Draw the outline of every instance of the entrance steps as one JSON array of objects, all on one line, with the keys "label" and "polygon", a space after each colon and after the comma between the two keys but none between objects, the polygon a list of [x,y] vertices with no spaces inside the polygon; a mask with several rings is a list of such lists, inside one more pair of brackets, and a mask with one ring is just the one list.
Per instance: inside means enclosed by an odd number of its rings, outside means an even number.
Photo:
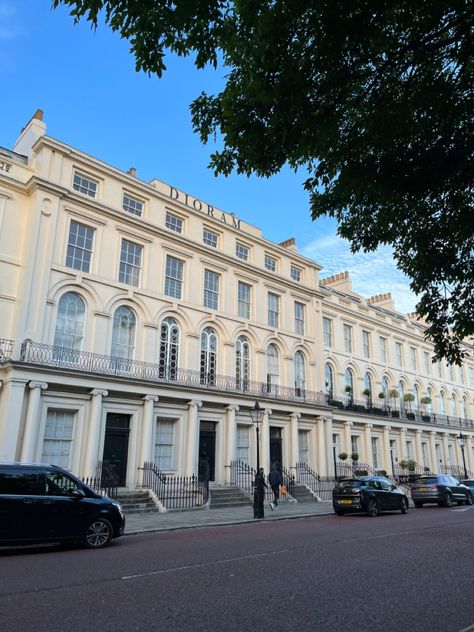
[{"label": "entrance steps", "polygon": [[299,503],[309,503],[318,502],[317,498],[315,497],[306,485],[295,483],[291,491],[291,496]]},{"label": "entrance steps", "polygon": [[251,501],[248,495],[239,487],[223,486],[216,485],[211,483],[209,488],[210,500],[209,509],[220,509],[247,506],[251,506]]},{"label": "entrance steps", "polygon": [[155,512],[159,510],[150,496],[148,491],[144,490],[145,491],[135,491],[119,492],[116,499],[121,503],[123,510],[125,514],[137,514]]}]

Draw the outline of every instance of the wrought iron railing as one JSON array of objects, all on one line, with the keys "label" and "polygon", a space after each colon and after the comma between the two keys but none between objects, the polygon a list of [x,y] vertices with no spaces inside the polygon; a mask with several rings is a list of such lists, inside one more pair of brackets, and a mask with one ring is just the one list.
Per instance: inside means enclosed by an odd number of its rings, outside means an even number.
[{"label": "wrought iron railing", "polygon": [[420,476],[426,475],[431,473],[430,468],[422,466],[415,466],[410,468],[403,468],[396,464],[393,468],[393,477],[398,483],[405,484],[410,484]]},{"label": "wrought iron railing", "polygon": [[14,346],[14,341],[9,339],[4,338],[0,338],[0,362],[8,361],[12,358]]},{"label": "wrought iron railing", "polygon": [[473,479],[474,475],[471,471],[467,470],[465,472],[464,467],[458,466],[449,465],[447,466],[439,466],[440,473],[456,477],[457,479],[462,480],[466,478],[465,474],[467,474],[467,479]]},{"label": "wrought iron railing", "polygon": [[215,374],[208,375],[196,370],[177,368],[172,372],[167,371],[159,364],[98,354],[89,352],[42,344],[27,340],[22,343],[20,361],[62,368],[72,369],[114,376],[120,376],[166,384],[171,384],[209,390],[240,393],[258,398],[263,398],[321,405],[325,405],[326,401],[323,393],[305,390],[298,388],[275,385],[270,385],[266,383],[248,380],[243,381],[234,377]]},{"label": "wrought iron railing", "polygon": [[[232,461],[230,465],[231,471],[230,483],[234,486],[238,487],[244,490],[249,496],[253,498],[254,486],[256,470],[243,461]],[[295,479],[294,475],[289,472],[285,468],[281,468],[283,483],[287,489],[287,494],[279,496],[281,501],[286,501],[291,500],[294,489]],[[267,488],[265,490],[265,502],[270,503],[273,499],[273,493],[266,477]]]},{"label": "wrought iron railing", "polygon": [[99,462],[97,466],[95,476],[87,477],[81,477],[82,481],[97,493],[102,495],[106,495],[112,498],[117,498],[118,494],[118,477],[113,467],[108,462]]},{"label": "wrought iron railing", "polygon": [[145,462],[142,468],[138,468],[143,471],[142,482],[142,487],[152,490],[158,499],[166,509],[187,509],[201,507],[206,504],[209,496],[209,484],[207,480],[203,481],[199,481],[197,476],[174,476],[165,474],[159,470],[157,466],[152,462]]}]

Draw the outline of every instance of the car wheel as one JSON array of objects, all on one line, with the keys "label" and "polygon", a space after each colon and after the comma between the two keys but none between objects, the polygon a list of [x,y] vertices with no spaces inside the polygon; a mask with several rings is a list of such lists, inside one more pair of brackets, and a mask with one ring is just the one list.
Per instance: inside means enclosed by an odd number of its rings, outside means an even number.
[{"label": "car wheel", "polygon": [[466,500],[466,505],[471,505],[473,504],[473,500],[472,493],[469,492],[467,495]]},{"label": "car wheel", "polygon": [[374,498],[370,498],[367,504],[367,512],[368,516],[373,517],[377,517],[379,514],[379,508],[377,502]]},{"label": "car wheel", "polygon": [[416,508],[421,508],[423,507],[423,503],[419,502],[416,502],[414,503]]},{"label": "car wheel", "polygon": [[406,499],[407,498],[402,498],[400,504],[400,509],[402,514],[407,514],[408,510],[408,503]]},{"label": "car wheel", "polygon": [[92,522],[91,522],[87,528],[84,541],[87,548],[96,549],[101,548],[109,544],[113,535],[113,531],[111,523],[105,518],[99,517]]},{"label": "car wheel", "polygon": [[444,506],[449,508],[452,507],[453,503],[453,501],[451,493],[447,492],[444,499]]}]

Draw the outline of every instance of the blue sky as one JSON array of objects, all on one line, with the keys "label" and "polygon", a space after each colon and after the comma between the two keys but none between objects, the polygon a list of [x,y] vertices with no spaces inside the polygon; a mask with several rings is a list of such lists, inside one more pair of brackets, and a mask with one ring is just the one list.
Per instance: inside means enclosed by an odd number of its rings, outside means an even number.
[{"label": "blue sky", "polygon": [[0,145],[11,149],[21,129],[38,107],[44,110],[48,134],[123,170],[133,166],[137,168],[137,176],[146,181],[156,177],[261,228],[265,237],[277,243],[294,236],[301,253],[323,265],[322,276],[349,270],[354,290],[366,296],[391,291],[397,310],[404,312],[414,311],[416,300],[409,289],[408,280],[395,268],[389,247],[373,253],[351,255],[348,242],[337,238],[335,221],[323,218],[314,223],[310,220],[308,197],[302,186],[305,175],[287,170],[269,179],[240,176],[215,178],[207,167],[212,146],[203,147],[192,130],[188,105],[203,90],[213,93],[222,85],[223,70],[196,71],[191,61],[168,57],[168,70],[162,79],[136,72],[128,44],[105,27],[93,32],[85,22],[75,26],[65,7],[51,12],[49,0],[0,0],[0,83],[2,90],[0,125]]}]

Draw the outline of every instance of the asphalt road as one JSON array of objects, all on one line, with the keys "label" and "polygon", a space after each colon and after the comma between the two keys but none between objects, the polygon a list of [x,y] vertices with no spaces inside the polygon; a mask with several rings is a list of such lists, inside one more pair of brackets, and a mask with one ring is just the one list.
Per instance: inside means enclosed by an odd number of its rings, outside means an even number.
[{"label": "asphalt road", "polygon": [[446,509],[426,507],[403,516],[396,512],[372,519],[364,516],[332,516],[177,531],[124,537],[102,551],[41,548],[0,552],[0,629],[5,632],[148,631],[259,631],[306,631],[319,632],[347,630],[358,632],[457,632],[474,629],[474,507]]}]

